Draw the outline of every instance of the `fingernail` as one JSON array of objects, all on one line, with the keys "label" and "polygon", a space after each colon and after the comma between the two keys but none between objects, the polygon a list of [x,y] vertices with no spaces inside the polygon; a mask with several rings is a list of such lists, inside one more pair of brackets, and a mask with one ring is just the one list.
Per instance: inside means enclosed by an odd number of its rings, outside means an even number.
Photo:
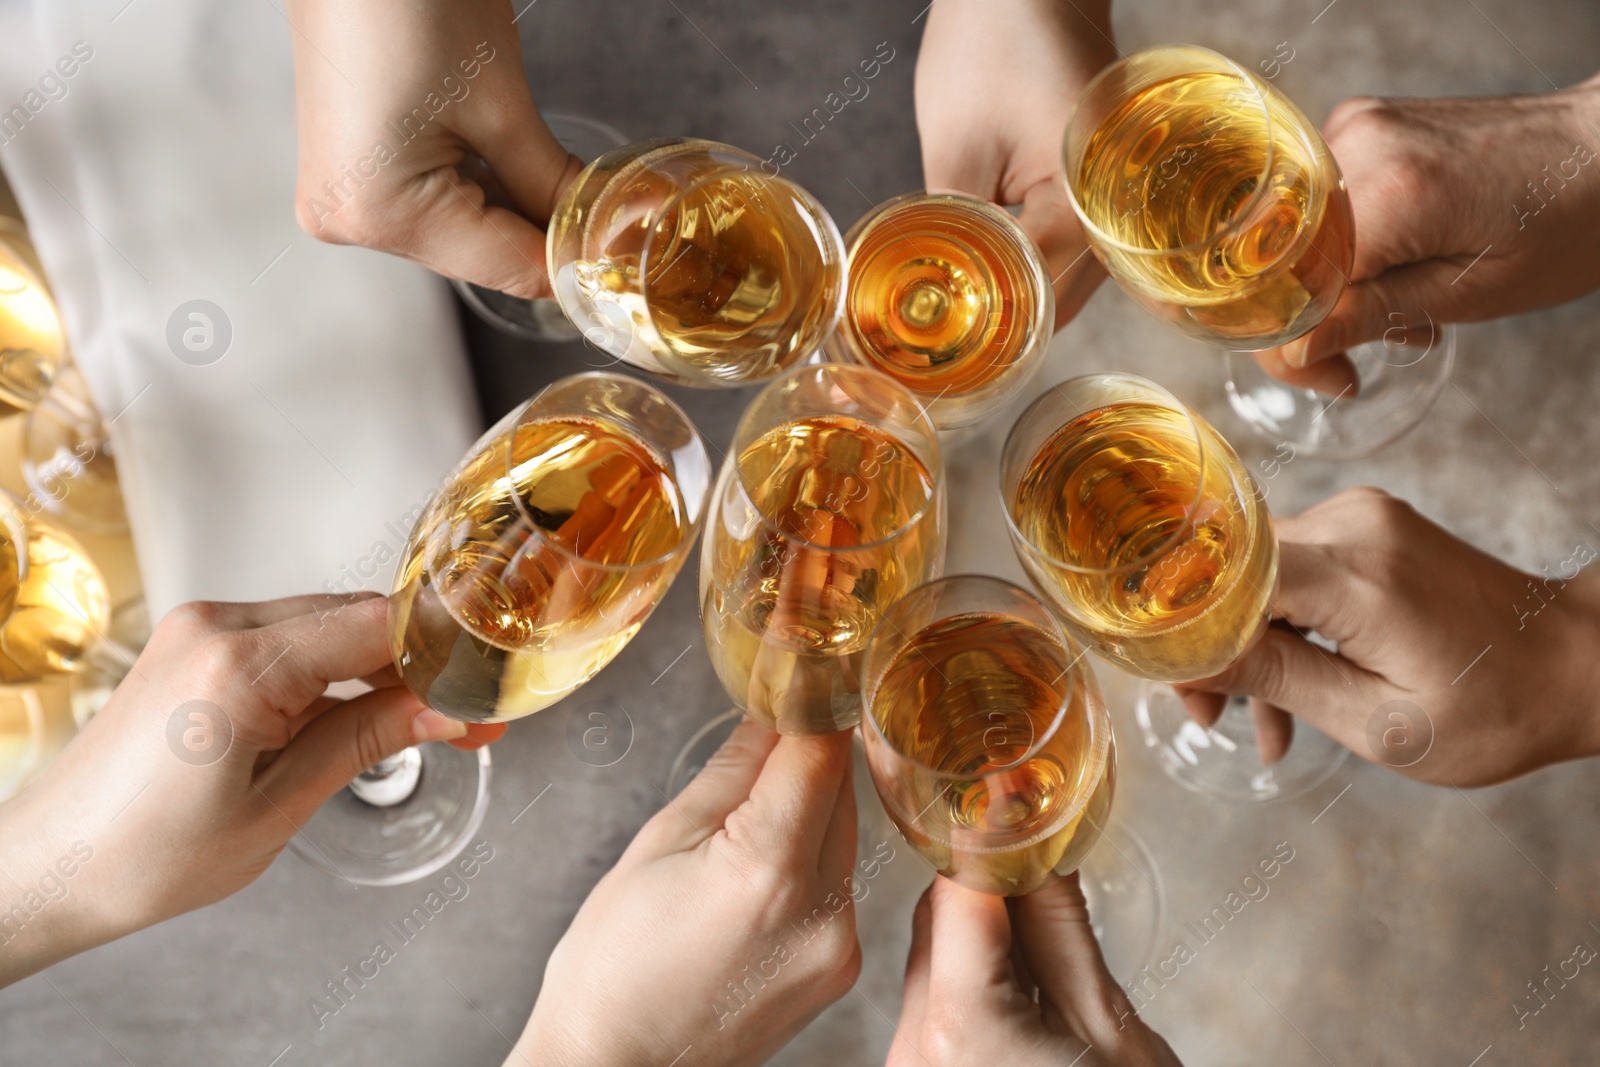
[{"label": "fingernail", "polygon": [[467,724],[443,715],[429,708],[424,708],[414,716],[412,726],[413,742],[418,744],[437,741],[445,741],[464,737],[467,732]]}]

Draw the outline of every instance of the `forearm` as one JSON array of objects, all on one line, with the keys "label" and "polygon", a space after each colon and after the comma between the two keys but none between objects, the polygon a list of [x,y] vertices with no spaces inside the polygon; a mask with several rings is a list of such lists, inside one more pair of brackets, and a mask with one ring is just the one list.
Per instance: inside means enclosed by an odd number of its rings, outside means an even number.
[{"label": "forearm", "polygon": [[48,798],[40,791],[48,787],[42,781],[0,807],[0,867],[10,876],[0,887],[0,988],[76,954],[131,932],[130,924],[116,915],[117,909],[102,907],[104,867],[109,863],[86,835],[70,832],[59,819],[51,819]]}]

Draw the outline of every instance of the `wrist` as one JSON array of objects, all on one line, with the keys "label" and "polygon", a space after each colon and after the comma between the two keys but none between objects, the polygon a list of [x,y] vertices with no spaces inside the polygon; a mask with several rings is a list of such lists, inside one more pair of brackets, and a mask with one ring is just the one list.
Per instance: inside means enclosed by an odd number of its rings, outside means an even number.
[{"label": "wrist", "polygon": [[1559,691],[1568,711],[1557,758],[1578,758],[1600,756],[1600,574],[1581,573],[1570,580],[1563,592],[1572,595],[1563,597],[1566,610],[1563,630],[1567,638],[1560,643],[1558,655],[1568,668],[1565,683]]}]

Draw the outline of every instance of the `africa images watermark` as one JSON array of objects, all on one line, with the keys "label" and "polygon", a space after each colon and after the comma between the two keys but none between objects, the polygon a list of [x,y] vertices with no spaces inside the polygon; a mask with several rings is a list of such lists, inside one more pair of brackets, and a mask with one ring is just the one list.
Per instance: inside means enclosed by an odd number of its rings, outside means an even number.
[{"label": "africa images watermark", "polygon": [[70,880],[94,857],[94,849],[82,839],[73,842],[68,853],[64,854],[9,908],[0,912],[0,948],[18,937],[28,924],[50,905],[65,900],[70,892]]},{"label": "africa images watermark", "polygon": [[25,93],[22,100],[0,114],[0,145],[9,144],[18,137],[30,122],[50,103],[64,100],[70,92],[69,82],[94,56],[94,50],[86,41],[78,40],[73,43],[68,53],[63,55],[37,79],[36,86]]},{"label": "africa images watermark", "polygon": [[375,942],[369,955],[341,969],[334,978],[323,982],[324,994],[308,998],[307,1004],[316,1020],[318,1030],[325,1029],[327,1020],[346,1009],[364,989],[381,974],[382,968],[398,958],[399,952],[419,937],[425,928],[451,904],[465,900],[471,891],[469,884],[496,855],[493,845],[482,839],[451,865],[453,869],[441,877],[435,887],[431,889],[403,915],[384,924],[385,935]]},{"label": "africa images watermark", "polygon": [[1185,929],[1193,938],[1193,943],[1187,935],[1175,942],[1166,956],[1141,970],[1134,980],[1124,980],[1123,985],[1134,1007],[1131,1012],[1118,1007],[1119,1029],[1125,1027],[1127,1019],[1142,1012],[1168,984],[1180,976],[1181,968],[1198,958],[1199,950],[1218,938],[1231,922],[1243,912],[1250,903],[1264,901],[1270,893],[1270,884],[1295,857],[1295,849],[1286,841],[1275,844],[1273,853],[1262,859],[1240,878],[1237,889],[1231,890],[1197,923],[1190,921],[1185,923]]},{"label": "africa images watermark", "polygon": [[791,120],[788,124],[799,136],[798,148],[794,142],[785,141],[777,144],[770,155],[761,162],[760,169],[770,177],[776,177],[797,158],[799,151],[816,139],[831,121],[844,111],[848,104],[865,100],[872,89],[868,83],[881,73],[883,66],[895,59],[896,51],[887,40],[877,45],[872,58],[862,60],[856,65],[860,73],[859,79],[854,73],[845,76],[841,82],[842,93],[838,90],[830,91],[824,98],[821,104],[801,119],[798,126]]},{"label": "africa images watermark", "polygon": [[727,996],[711,1004],[718,1030],[723,1029],[764,990],[768,982],[775,980],[786,965],[797,959],[804,948],[822,934],[846,907],[865,900],[870,891],[870,884],[896,856],[896,850],[885,840],[877,845],[871,858],[858,861],[859,877],[854,874],[846,877],[843,893],[831,890],[819,905],[798,925],[790,922],[795,938],[776,942],[771,952],[757,963],[753,971],[750,965],[743,966],[740,979],[726,982]]},{"label": "africa images watermark", "polygon": [[360,190],[379,176],[381,169],[399,157],[399,152],[423,134],[428,126],[453,103],[463,102],[471,92],[470,82],[482,72],[483,67],[496,58],[496,50],[486,40],[476,46],[473,58],[460,60],[457,66],[461,77],[453,73],[445,75],[438,89],[427,92],[420,104],[398,120],[389,122],[386,128],[395,135],[396,148],[385,139],[374,144],[369,152],[353,164],[341,164],[341,178],[324,180],[321,190],[328,200],[312,197],[306,206],[314,223],[320,227],[324,220],[355,200]]}]

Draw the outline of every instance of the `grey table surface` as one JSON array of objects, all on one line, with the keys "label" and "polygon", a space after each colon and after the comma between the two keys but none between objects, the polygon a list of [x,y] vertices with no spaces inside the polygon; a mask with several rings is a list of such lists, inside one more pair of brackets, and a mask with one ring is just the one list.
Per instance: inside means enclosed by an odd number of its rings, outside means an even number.
[{"label": "grey table surface", "polygon": [[[1353,758],[1313,793],[1285,803],[1241,807],[1195,797],[1169,782],[1131,737],[1128,681],[1099,666],[1124,745],[1117,818],[1141,832],[1160,864],[1168,894],[1163,946],[1224,898],[1281,841],[1295,849],[1293,864],[1155,997],[1145,1014],[1191,1065],[1591,1063],[1600,980],[1586,968],[1520,1030],[1516,1010],[1530,981],[1582,942],[1600,946],[1599,777],[1592,766],[1570,765],[1474,794],[1421,786]],[[455,902],[338,1014],[319,1023],[308,1002],[427,892],[430,883],[356,891],[285,854],[256,884],[227,901],[87,954],[0,993],[0,1064],[499,1064],[534,1003],[546,956],[591,887],[654,809],[679,744],[727,705],[699,639],[693,573],[685,573],[650,623],[609,669],[565,704],[518,724],[495,750],[492,807],[482,832],[496,856]],[[780,7],[744,0],[542,0],[522,17],[528,71],[543,104],[608,120],[633,136],[693,133],[768,152],[861,61],[887,40],[896,53],[870,90],[800,149],[791,170],[846,225],[872,203],[921,185],[910,89],[924,0],[863,4],[832,0]],[[1600,477],[1591,409],[1600,396],[1600,297],[1460,332],[1458,374],[1420,430],[1374,459],[1341,466],[1299,458],[1273,481],[1273,510],[1289,514],[1349,484],[1383,485],[1472,542],[1532,570],[1561,560],[1600,516]],[[1534,93],[1590,75],[1600,52],[1600,8],[1591,0],[1277,0],[1122,0],[1115,18],[1123,49],[1187,39],[1251,61],[1288,40],[1296,55],[1277,81],[1318,120],[1343,96]],[[785,1065],[881,1063],[892,1036],[912,904],[929,873],[904,849],[859,911],[865,966],[860,982],[774,1061]],[[1087,371],[1122,368],[1157,378],[1204,412],[1253,459],[1263,454],[1222,402],[1223,361],[1165,331],[1109,285],[1056,340],[1036,388]],[[953,502],[948,569],[1022,578],[999,529],[994,499],[999,442],[1015,408],[948,456]],[[602,360],[579,347],[515,344],[468,323],[485,414],[502,411],[549,379]],[[565,740],[569,717],[594,701],[613,701],[632,720],[632,745],[622,762],[599,769],[579,760]],[[678,393],[717,447],[726,447],[746,394]],[[1528,679],[1528,715],[1540,714],[1542,679]]]}]

